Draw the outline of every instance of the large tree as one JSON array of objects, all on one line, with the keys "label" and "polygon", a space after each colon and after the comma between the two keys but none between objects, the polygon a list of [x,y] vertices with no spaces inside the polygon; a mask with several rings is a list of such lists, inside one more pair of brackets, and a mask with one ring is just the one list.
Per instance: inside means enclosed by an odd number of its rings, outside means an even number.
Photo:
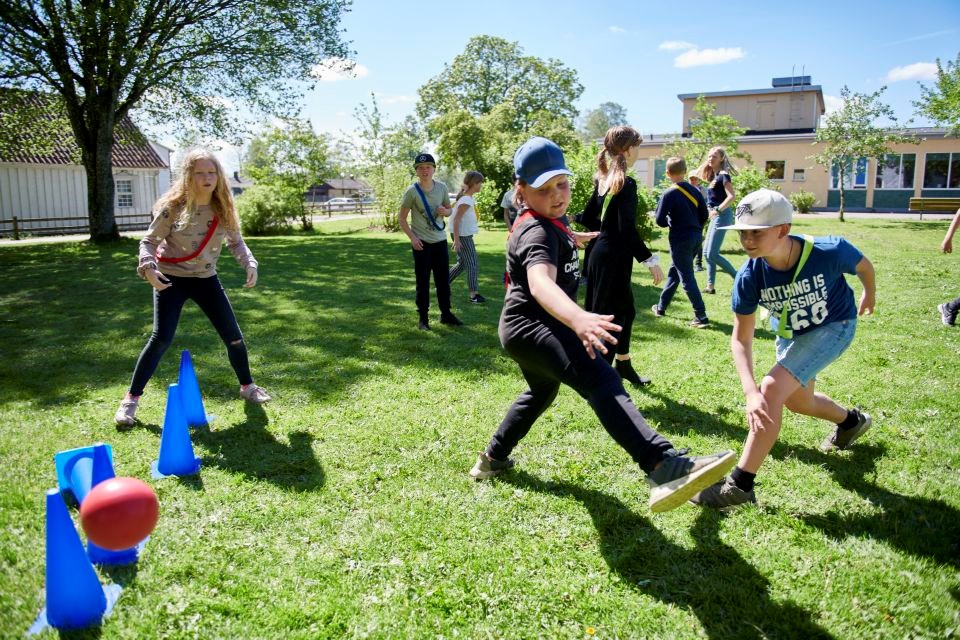
[{"label": "large tree", "polygon": [[664,159],[674,156],[683,158],[687,161],[688,167],[692,170],[705,161],[709,149],[719,146],[724,148],[728,156],[742,159],[748,162],[752,162],[750,155],[739,150],[738,139],[745,134],[746,130],[735,118],[727,114],[716,115],[716,104],[707,101],[704,95],[699,95],[693,110],[695,115],[691,122],[689,138],[679,137],[664,146],[661,154]]},{"label": "large tree", "polygon": [[115,126],[136,107],[157,122],[196,122],[209,136],[225,136],[241,106],[251,112],[293,115],[300,92],[308,87],[323,66],[350,67],[344,60],[349,54],[338,23],[350,0],[193,0],[184,3],[165,0],[0,0],[0,86],[54,91],[62,100],[67,120],[79,146],[88,181],[88,200],[91,240],[102,241],[118,237],[113,210],[114,193],[111,158]]},{"label": "large tree", "polygon": [[[878,91],[871,94],[852,92],[845,85],[841,90],[842,103],[839,109],[829,114],[816,132],[815,145],[822,145],[822,150],[811,157],[830,173],[837,170],[840,202],[839,209],[839,220],[844,222],[845,186],[854,170],[854,165],[859,159],[879,158],[890,151],[890,145],[900,143],[920,143],[917,139],[909,136],[897,126],[897,119],[891,107],[879,100],[886,87],[881,87]],[[883,121],[887,121],[886,126],[880,126]]]},{"label": "large tree", "polygon": [[960,136],[960,53],[958,53],[956,60],[952,62],[948,61],[945,70],[940,61],[936,58],[937,74],[936,82],[932,88],[921,84],[922,95],[920,100],[913,103],[920,114],[927,117],[939,125],[949,128],[951,136]]},{"label": "large tree", "polygon": [[582,117],[579,132],[584,141],[591,142],[603,138],[610,127],[628,125],[626,109],[620,104],[613,102],[605,102],[595,109],[588,110]]}]

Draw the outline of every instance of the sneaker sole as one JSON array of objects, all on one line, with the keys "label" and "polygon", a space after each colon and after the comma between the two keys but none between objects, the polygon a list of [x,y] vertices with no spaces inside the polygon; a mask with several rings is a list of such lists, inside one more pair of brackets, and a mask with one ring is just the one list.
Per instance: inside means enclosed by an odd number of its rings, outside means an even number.
[{"label": "sneaker sole", "polygon": [[476,480],[483,480],[492,478],[501,474],[513,468],[485,471],[479,470],[476,466],[470,470],[469,475]]},{"label": "sneaker sole", "polygon": [[716,461],[693,474],[682,477],[651,489],[650,504],[651,511],[658,513],[669,511],[680,506],[702,490],[723,479],[736,463],[736,457],[734,452],[728,450],[718,457]]}]

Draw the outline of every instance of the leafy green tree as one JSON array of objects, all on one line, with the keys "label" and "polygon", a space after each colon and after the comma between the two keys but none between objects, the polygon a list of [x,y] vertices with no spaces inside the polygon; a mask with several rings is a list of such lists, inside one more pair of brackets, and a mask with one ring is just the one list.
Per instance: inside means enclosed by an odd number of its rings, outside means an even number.
[{"label": "leafy green tree", "polygon": [[604,137],[608,129],[615,126],[628,125],[626,109],[620,104],[613,102],[604,102],[596,109],[589,110],[584,114],[579,132],[585,142],[595,141]]},{"label": "leafy green tree", "polygon": [[679,137],[663,147],[662,155],[664,159],[675,156],[684,158],[687,162],[688,167],[692,170],[704,162],[710,148],[722,146],[730,157],[743,159],[748,162],[752,162],[750,155],[739,150],[738,138],[744,135],[747,129],[731,116],[726,114],[716,115],[716,105],[706,100],[705,96],[699,95],[693,112],[698,116],[691,121],[691,136],[686,138]]},{"label": "leafy green tree", "polygon": [[[850,91],[845,85],[841,90],[842,106],[827,116],[816,132],[815,145],[822,145],[822,150],[811,157],[830,173],[836,168],[838,174],[839,194],[840,198],[839,219],[844,222],[845,186],[858,158],[881,157],[890,151],[890,145],[900,143],[920,144],[918,140],[907,135],[902,129],[895,128],[897,120],[891,107],[879,100],[886,86],[871,94],[863,94]],[[887,119],[893,127],[883,128],[876,123]]]},{"label": "leafy green tree", "polygon": [[945,70],[941,64],[940,59],[936,59],[937,77],[934,87],[929,87],[921,84],[921,99],[913,103],[920,114],[929,118],[939,125],[949,128],[951,136],[960,136],[960,53],[958,53],[956,60],[952,62],[948,61]]},{"label": "leafy green tree", "polygon": [[326,136],[315,133],[309,120],[288,119],[283,126],[272,127],[251,142],[245,172],[258,183],[278,188],[300,203],[300,217],[303,230],[312,228],[312,210],[307,206],[304,197],[306,191],[332,174],[329,158],[329,144]]},{"label": "leafy green tree", "polygon": [[161,0],[74,1],[70,0],[0,0],[0,83],[2,87],[53,91],[62,101],[66,120],[77,142],[87,177],[91,241],[104,241],[119,237],[113,211],[112,153],[115,128],[134,108],[156,122],[196,122],[209,136],[224,136],[236,126],[235,115],[241,105],[251,112],[293,114],[300,94],[316,80],[318,61],[349,68],[343,60],[349,53],[338,22],[350,3],[346,0],[193,0],[189,2],[169,2]]}]

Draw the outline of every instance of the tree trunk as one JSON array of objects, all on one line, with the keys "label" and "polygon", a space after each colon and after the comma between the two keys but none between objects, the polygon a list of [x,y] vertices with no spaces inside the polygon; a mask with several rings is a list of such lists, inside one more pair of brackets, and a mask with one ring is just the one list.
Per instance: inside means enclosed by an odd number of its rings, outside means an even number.
[{"label": "tree trunk", "polygon": [[114,183],[112,171],[112,152],[114,144],[114,118],[112,109],[105,113],[94,114],[95,121],[90,123],[91,134],[88,139],[82,140],[78,137],[78,142],[81,146],[82,159],[86,173],[88,191],[87,196],[90,237],[91,242],[97,243],[113,241],[119,239],[119,233],[114,214]]},{"label": "tree trunk", "polygon": [[839,221],[844,223],[844,217],[845,195],[842,175],[841,177],[839,187]]}]

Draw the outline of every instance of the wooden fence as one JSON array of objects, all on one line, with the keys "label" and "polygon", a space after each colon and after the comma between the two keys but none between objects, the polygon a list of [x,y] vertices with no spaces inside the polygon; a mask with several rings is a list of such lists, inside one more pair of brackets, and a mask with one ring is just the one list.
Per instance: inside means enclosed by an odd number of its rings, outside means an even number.
[{"label": "wooden fence", "polygon": [[[53,235],[85,233],[89,231],[89,217],[83,216],[47,218],[21,218],[14,216],[9,220],[0,220],[0,237],[9,236],[18,241],[22,235]],[[149,226],[150,215],[142,214],[126,214],[114,215],[119,231],[143,230]],[[38,226],[37,223],[55,223],[42,226]]]}]

